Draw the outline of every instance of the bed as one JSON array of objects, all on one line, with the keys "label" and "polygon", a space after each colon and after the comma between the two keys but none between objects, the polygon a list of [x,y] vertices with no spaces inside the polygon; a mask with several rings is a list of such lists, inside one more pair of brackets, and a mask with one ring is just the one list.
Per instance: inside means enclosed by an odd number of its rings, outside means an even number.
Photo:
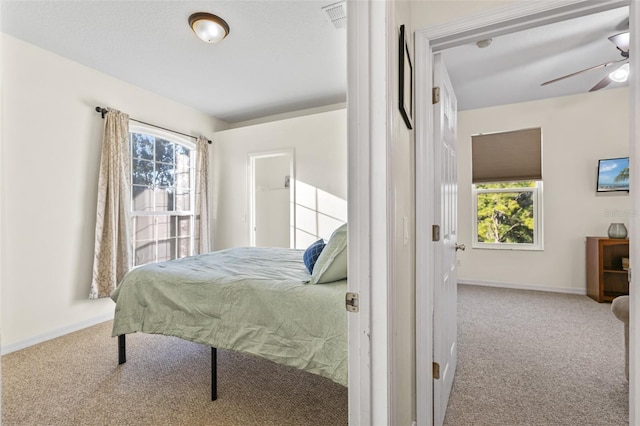
[{"label": "bed", "polygon": [[[129,272],[111,296],[116,303],[112,335],[118,336],[120,363],[126,362],[124,335],[139,332],[173,336],[212,347],[212,400],[217,398],[216,369],[216,349],[220,348],[244,352],[323,376],[343,385],[347,385],[347,331],[345,302],[346,284],[346,224],[344,242],[340,255],[335,254],[334,234],[318,257],[312,275],[308,272],[302,257],[309,251],[283,248],[233,248],[166,262],[141,266]],[[335,274],[336,265],[345,272]],[[324,278],[318,272],[321,266]]]}]

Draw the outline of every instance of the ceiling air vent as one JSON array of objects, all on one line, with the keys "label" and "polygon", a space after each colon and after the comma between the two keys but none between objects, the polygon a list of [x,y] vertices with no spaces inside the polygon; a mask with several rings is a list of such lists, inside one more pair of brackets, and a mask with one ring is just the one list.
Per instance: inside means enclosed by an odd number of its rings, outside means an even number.
[{"label": "ceiling air vent", "polygon": [[340,1],[321,8],[327,13],[327,14],[330,21],[336,29],[342,28],[346,28],[346,5],[345,1]]}]

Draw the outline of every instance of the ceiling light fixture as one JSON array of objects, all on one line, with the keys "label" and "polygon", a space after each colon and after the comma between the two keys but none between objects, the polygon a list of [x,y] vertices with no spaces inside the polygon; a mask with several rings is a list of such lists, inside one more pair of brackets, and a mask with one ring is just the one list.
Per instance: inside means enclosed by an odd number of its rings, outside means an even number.
[{"label": "ceiling light fixture", "polygon": [[630,68],[629,63],[625,63],[625,64],[609,74],[609,77],[612,81],[617,82],[623,82],[627,81],[630,72]]},{"label": "ceiling light fixture", "polygon": [[193,14],[189,18],[189,24],[196,35],[202,40],[208,43],[217,43],[226,37],[230,31],[229,25],[221,18],[212,14],[204,12],[198,12]]},{"label": "ceiling light fixture", "polygon": [[488,38],[488,39],[481,40],[475,43],[478,48],[485,48],[491,45],[492,41],[492,38]]},{"label": "ceiling light fixture", "polygon": [[[630,42],[629,31],[627,31],[622,33],[609,37],[609,39],[621,52],[625,52],[628,55],[629,47]],[[627,57],[627,56],[623,55],[623,56]]]}]

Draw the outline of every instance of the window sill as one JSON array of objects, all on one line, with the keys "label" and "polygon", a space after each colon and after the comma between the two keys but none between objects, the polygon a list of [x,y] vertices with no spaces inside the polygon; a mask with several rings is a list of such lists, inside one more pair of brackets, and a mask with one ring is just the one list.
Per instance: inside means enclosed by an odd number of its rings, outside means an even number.
[{"label": "window sill", "polygon": [[544,251],[543,245],[513,244],[501,244],[479,243],[473,243],[472,246],[473,249],[503,250],[520,251]]}]

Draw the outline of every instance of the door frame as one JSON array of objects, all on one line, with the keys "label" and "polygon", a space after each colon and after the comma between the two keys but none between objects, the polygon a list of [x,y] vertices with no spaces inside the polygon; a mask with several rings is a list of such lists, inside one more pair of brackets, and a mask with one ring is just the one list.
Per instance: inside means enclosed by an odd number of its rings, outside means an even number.
[{"label": "door frame", "polygon": [[256,243],[255,231],[256,221],[256,214],[255,210],[256,202],[256,183],[255,168],[256,160],[267,158],[280,157],[289,157],[290,187],[290,248],[295,248],[296,238],[296,225],[295,204],[296,200],[295,193],[295,157],[293,148],[284,149],[262,152],[249,153],[247,163],[248,200],[249,222],[249,243],[250,247],[254,247]]},{"label": "door frame", "polygon": [[[446,23],[424,27],[415,31],[416,146],[416,259],[426,259],[426,262],[416,262],[416,389],[417,425],[432,425],[433,395],[432,382],[433,342],[432,317],[434,302],[433,294],[435,279],[432,274],[434,264],[435,248],[429,237],[434,219],[432,208],[434,202],[433,181],[434,160],[433,155],[434,140],[431,98],[432,82],[433,52],[471,42],[478,39],[488,38],[619,7],[630,6],[631,47],[640,46],[640,32],[635,30],[640,18],[640,7],[631,2],[620,0],[604,0],[596,3],[588,0],[558,0],[553,2],[520,2],[489,10]],[[630,285],[630,327],[629,356],[630,360],[629,391],[629,424],[635,424],[640,418],[640,402],[635,397],[640,395],[640,372],[635,362],[640,334],[636,327],[636,307],[640,301],[640,292]],[[636,145],[638,139],[640,95],[637,79],[632,72],[630,79],[630,129],[629,154],[631,167],[637,167],[640,150]],[[640,182],[640,173],[632,174],[630,198],[631,213],[640,210]],[[640,232],[637,215],[630,214],[630,238],[635,241],[640,240]],[[631,243],[630,255],[631,269],[640,264],[640,252]],[[630,64],[632,69],[640,69],[640,55],[631,55]]]},{"label": "door frame", "polygon": [[393,83],[387,73],[388,61],[386,39],[393,25],[388,18],[393,2],[375,1],[347,0],[347,75],[348,163],[348,292],[359,293],[359,313],[348,312],[348,397],[349,425],[389,424],[389,405],[390,397],[388,359],[388,253],[389,225],[387,187],[387,147],[391,140],[385,100],[392,94]]}]

